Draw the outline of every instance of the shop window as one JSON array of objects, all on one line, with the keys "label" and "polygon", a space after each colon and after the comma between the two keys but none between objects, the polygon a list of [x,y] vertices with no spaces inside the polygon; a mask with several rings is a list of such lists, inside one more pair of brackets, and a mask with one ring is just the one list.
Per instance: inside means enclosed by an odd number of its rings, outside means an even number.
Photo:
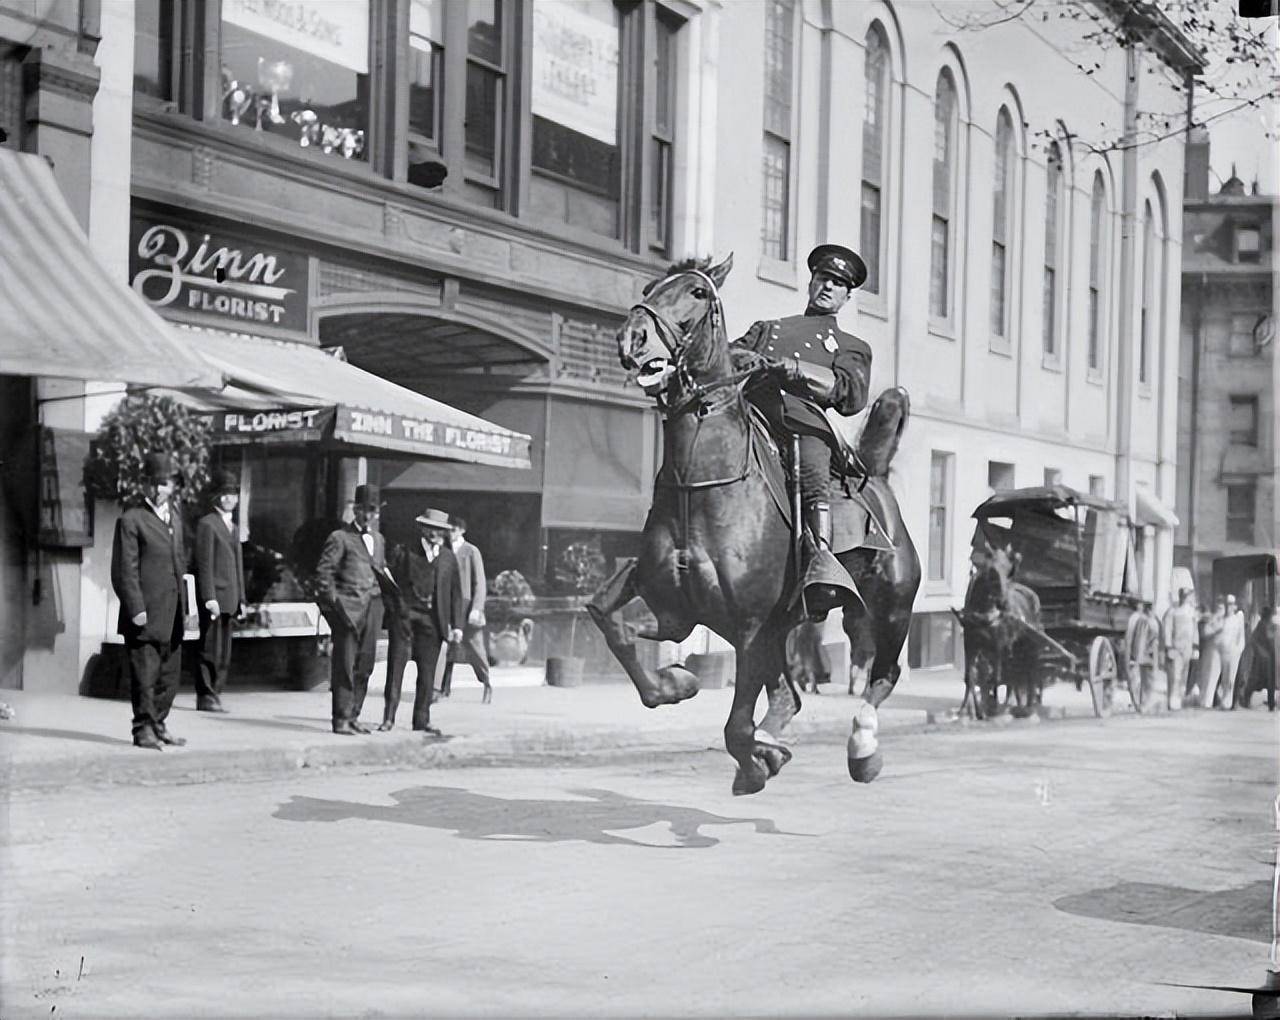
[{"label": "shop window", "polygon": [[943,70],[938,77],[935,93],[934,153],[933,158],[929,311],[932,319],[950,320],[952,308],[951,280],[952,268],[952,228],[955,187],[955,151],[958,132],[958,105],[955,85],[949,70]]},{"label": "shop window", "polygon": [[1009,296],[1010,265],[1008,256],[1011,240],[1013,197],[1013,177],[1015,158],[1013,123],[1007,108],[1001,107],[997,120],[993,201],[993,222],[990,288],[990,334],[1006,345]]},{"label": "shop window", "polygon": [[244,549],[246,587],[256,601],[292,601],[305,599],[306,595],[290,565],[300,531],[311,519],[314,473],[313,458],[304,455],[254,451],[245,457],[242,476],[245,480],[239,515],[240,522],[248,521],[248,537]]},{"label": "shop window", "polygon": [[935,451],[931,456],[928,551],[928,579],[934,581],[946,580],[948,576],[949,538],[950,473],[953,454]]},{"label": "shop window", "polygon": [[1256,506],[1256,487],[1253,482],[1226,485],[1227,506],[1226,521],[1226,537],[1228,541],[1249,544],[1253,544]]},{"label": "shop window", "polygon": [[532,170],[529,199],[539,215],[610,237],[622,236],[622,146],[619,129],[623,59],[621,10],[613,3],[536,0],[533,7],[532,94]]},{"label": "shop window", "polygon": [[287,4],[262,4],[246,0],[221,0],[221,61],[222,117],[234,125],[295,140],[299,146],[346,159],[363,159],[367,150],[369,98],[369,0],[301,0]]},{"label": "shop window", "polygon": [[1258,399],[1256,395],[1231,395],[1230,402],[1229,435],[1231,444],[1253,447],[1258,446]]},{"label": "shop window", "polygon": [[881,294],[882,234],[882,217],[884,205],[885,156],[888,148],[888,95],[890,54],[883,30],[878,23],[872,26],[865,38],[864,63],[864,81],[865,99],[863,125],[860,238],[861,253],[868,267],[868,277],[861,290],[873,294]]},{"label": "shop window", "polygon": [[1011,490],[1016,488],[1015,479],[1015,465],[1011,463],[994,461],[988,461],[988,487],[997,492]]},{"label": "shop window", "polygon": [[762,219],[761,228],[762,250],[765,257],[779,261],[789,261],[791,257],[790,231],[791,167],[793,124],[793,55],[796,8],[794,0],[767,0],[766,10],[764,68],[764,117],[762,147]]},{"label": "shop window", "polygon": [[1060,214],[1063,208],[1063,168],[1061,151],[1057,143],[1053,142],[1049,147],[1046,170],[1045,239],[1042,292],[1042,343],[1045,359],[1058,360],[1058,300],[1059,230]]}]

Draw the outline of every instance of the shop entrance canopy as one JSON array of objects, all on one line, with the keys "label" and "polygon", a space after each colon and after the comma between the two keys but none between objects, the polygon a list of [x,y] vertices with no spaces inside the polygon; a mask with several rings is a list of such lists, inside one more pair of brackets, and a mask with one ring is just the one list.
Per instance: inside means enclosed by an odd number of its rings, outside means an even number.
[{"label": "shop entrance canopy", "polygon": [[0,369],[0,374],[55,377],[173,387],[220,385],[220,373],[196,355],[180,337],[122,281],[113,279],[95,258],[87,240],[62,195],[48,163],[41,157],[0,148]]},{"label": "shop entrance canopy", "polygon": [[198,328],[181,328],[191,345],[228,380],[220,391],[201,390],[194,396],[210,415],[216,441],[224,444],[323,441],[510,468],[530,468],[530,437],[492,423],[363,370],[315,346]]}]

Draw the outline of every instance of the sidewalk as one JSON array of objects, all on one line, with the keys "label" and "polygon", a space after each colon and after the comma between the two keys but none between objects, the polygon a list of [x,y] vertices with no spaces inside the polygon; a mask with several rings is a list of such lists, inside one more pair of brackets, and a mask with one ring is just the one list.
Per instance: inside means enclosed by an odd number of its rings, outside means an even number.
[{"label": "sidewalk", "polygon": [[[733,689],[704,690],[687,703],[645,710],[629,683],[591,684],[569,689],[544,686],[542,667],[494,669],[494,703],[481,705],[481,689],[468,669],[458,667],[452,697],[433,706],[432,722],[446,734],[442,740],[409,730],[413,694],[410,669],[395,731],[359,737],[335,736],[330,729],[330,697],[326,687],[304,692],[230,692],[224,699],[231,715],[196,713],[192,691],[181,691],[169,720],[170,731],[189,740],[187,746],[158,752],[133,748],[129,732],[129,702],[0,690],[0,698],[14,709],[14,718],[0,723],[0,769],[8,789],[38,789],[73,785],[190,783],[270,777],[308,769],[343,767],[444,767],[466,765],[521,765],[556,759],[655,755],[723,748],[722,733]],[[956,670],[915,671],[880,709],[882,733],[949,721],[964,692]],[[853,700],[837,684],[828,684],[820,695],[804,694],[802,711],[786,730],[785,739],[796,744],[845,740],[853,713]],[[1046,716],[1093,715],[1088,694],[1060,684],[1045,691]],[[382,720],[384,664],[378,664],[361,720],[372,727]]]}]

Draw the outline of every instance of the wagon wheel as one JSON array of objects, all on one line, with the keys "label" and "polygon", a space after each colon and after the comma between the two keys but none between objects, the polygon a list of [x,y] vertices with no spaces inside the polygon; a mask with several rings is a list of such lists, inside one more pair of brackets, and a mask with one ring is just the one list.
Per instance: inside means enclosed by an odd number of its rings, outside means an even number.
[{"label": "wagon wheel", "polygon": [[1110,640],[1105,635],[1097,635],[1090,646],[1089,657],[1089,684],[1095,715],[1099,718],[1105,718],[1110,712],[1111,687],[1118,675],[1118,670],[1115,652]]}]

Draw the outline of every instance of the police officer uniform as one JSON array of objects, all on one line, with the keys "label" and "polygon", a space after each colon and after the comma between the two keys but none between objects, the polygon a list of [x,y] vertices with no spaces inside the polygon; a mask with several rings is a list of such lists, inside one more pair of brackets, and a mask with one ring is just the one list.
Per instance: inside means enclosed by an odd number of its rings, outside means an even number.
[{"label": "police officer uniform", "polygon": [[[830,494],[832,453],[840,450],[839,442],[823,412],[826,408],[847,416],[860,412],[867,405],[873,352],[865,341],[841,329],[834,314],[810,313],[755,323],[737,343],[739,350],[749,350],[764,358],[771,369],[747,393],[778,436],[799,435],[800,457],[798,471],[805,522],[818,548],[805,573],[805,589],[811,615],[819,616],[857,594],[851,578],[831,554]],[[811,274],[825,273],[846,284],[851,290],[859,288],[868,276],[865,264],[857,254],[841,245],[823,244],[812,250],[807,261]]]}]

